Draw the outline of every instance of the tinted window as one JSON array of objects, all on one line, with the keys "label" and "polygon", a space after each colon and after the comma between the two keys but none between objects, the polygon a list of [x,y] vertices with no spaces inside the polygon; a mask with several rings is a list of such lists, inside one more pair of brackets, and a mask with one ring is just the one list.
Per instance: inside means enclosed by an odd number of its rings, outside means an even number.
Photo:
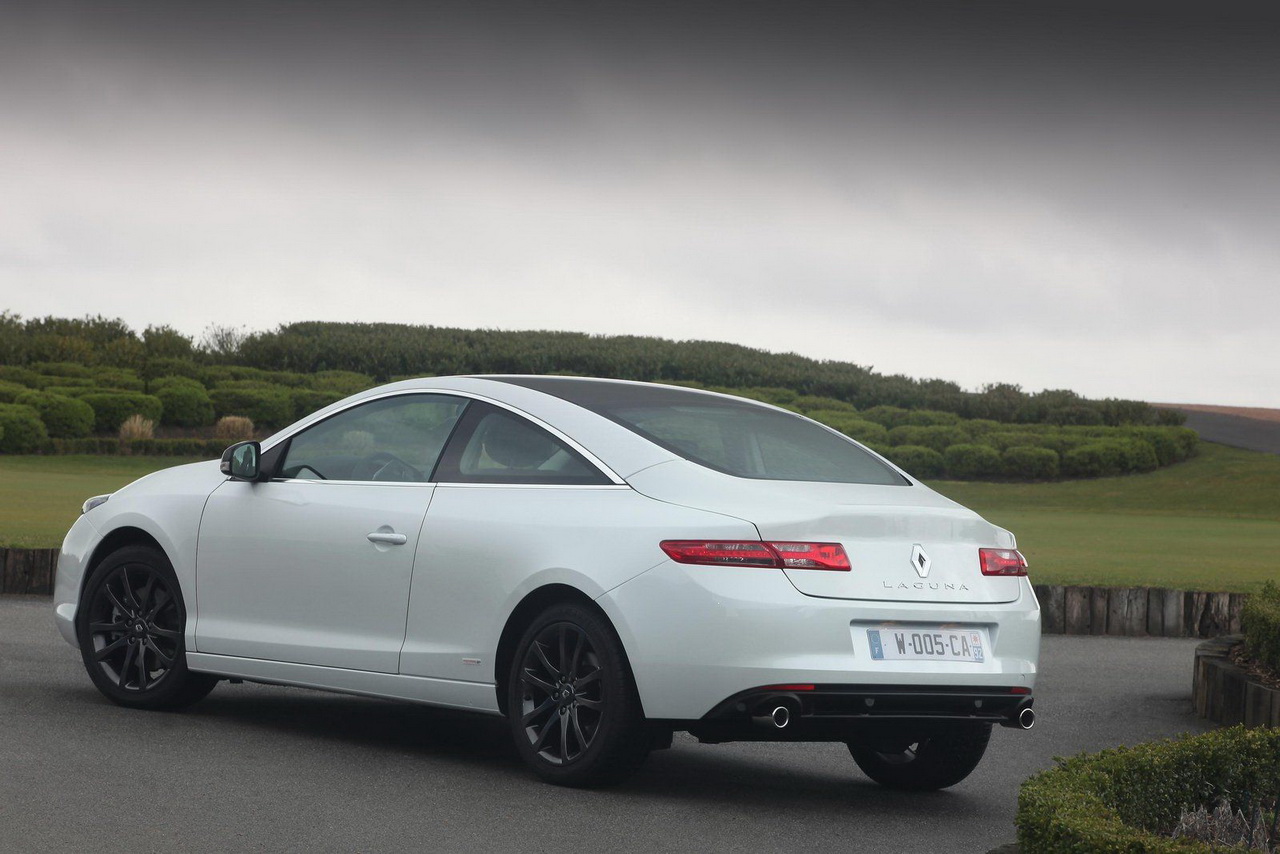
[{"label": "tinted window", "polygon": [[870,453],[843,436],[799,416],[744,400],[661,386],[543,377],[500,377],[504,381],[552,394],[610,419],[689,460],[732,475],[760,479],[903,485],[910,483]]},{"label": "tinted window", "polygon": [[286,478],[398,482],[429,481],[445,443],[467,404],[467,400],[441,395],[412,394],[383,398],[343,411],[303,431],[291,439],[278,475]]},{"label": "tinted window", "polygon": [[437,480],[445,482],[550,484],[606,484],[611,482],[579,454],[553,435],[528,420],[502,409],[483,404],[476,404],[447,450],[437,472]]}]

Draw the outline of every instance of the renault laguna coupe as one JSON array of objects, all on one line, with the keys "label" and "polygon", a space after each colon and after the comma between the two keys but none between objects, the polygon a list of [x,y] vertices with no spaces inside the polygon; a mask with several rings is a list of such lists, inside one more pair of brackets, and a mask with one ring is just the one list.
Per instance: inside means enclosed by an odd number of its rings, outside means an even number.
[{"label": "renault laguna coupe", "polygon": [[87,503],[61,548],[55,591],[56,622],[66,640],[79,648],[91,681],[112,702],[143,709],[178,708],[199,701],[223,678],[299,686],[504,715],[521,757],[548,782],[584,787],[618,781],[682,730],[702,741],[844,741],[858,766],[876,782],[899,789],[936,789],[959,783],[980,763],[994,725],[1030,728],[1040,637],[1040,611],[1013,536],[923,485],[869,449],[794,412],[732,396],[656,384],[567,377],[480,376],[416,379],[371,389],[324,408],[262,442],[234,444],[220,460],[168,468]]}]

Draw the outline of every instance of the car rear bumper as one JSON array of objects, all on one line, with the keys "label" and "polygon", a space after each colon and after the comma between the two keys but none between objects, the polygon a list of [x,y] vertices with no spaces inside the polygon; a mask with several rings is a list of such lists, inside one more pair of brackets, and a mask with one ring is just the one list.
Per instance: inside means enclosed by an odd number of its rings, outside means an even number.
[{"label": "car rear bumper", "polygon": [[[1023,578],[1018,599],[1008,603],[974,604],[826,599],[800,594],[779,570],[759,568],[686,566],[667,562],[623,584],[597,599],[618,630],[632,667],[645,712],[650,719],[701,721],[738,695],[765,686],[799,684],[863,689],[937,689],[941,694],[969,690],[977,700],[989,694],[1034,689],[1040,645],[1040,611],[1029,583]],[[946,625],[986,629],[991,644],[983,662],[872,660],[863,629],[884,624]]]}]

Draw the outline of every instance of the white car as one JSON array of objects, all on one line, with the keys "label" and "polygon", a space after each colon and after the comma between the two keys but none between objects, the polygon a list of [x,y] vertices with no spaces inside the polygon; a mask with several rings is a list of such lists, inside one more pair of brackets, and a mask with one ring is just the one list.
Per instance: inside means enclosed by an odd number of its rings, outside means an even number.
[{"label": "white car", "polygon": [[958,783],[980,762],[993,724],[1030,728],[1040,635],[1040,612],[1013,535],[933,491],[855,441],[790,411],[735,397],[664,385],[569,377],[486,376],[414,379],[372,389],[327,407],[262,442],[234,444],[221,459],[163,470],[88,503],[61,547],[55,590],[56,622],[67,641],[79,648],[91,680],[111,701],[136,708],[176,708],[198,701],[224,678],[309,687],[505,715],[520,754],[543,779],[568,786],[617,781],[680,730],[712,743],[741,740],[844,741],[863,772],[888,787],[934,789]]}]

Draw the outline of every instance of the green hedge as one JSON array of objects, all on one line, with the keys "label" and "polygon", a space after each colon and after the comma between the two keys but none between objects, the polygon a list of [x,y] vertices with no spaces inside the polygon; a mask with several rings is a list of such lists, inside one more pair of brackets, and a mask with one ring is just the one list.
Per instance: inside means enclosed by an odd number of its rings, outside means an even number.
[{"label": "green hedge", "polygon": [[77,439],[53,439],[45,444],[44,450],[56,455],[79,454],[114,455],[127,454],[158,456],[192,456],[207,459],[219,458],[229,443],[215,439],[139,439],[123,442],[115,438],[89,437]]},{"label": "green hedge", "polygon": [[915,445],[899,445],[882,449],[883,455],[914,477],[921,479],[941,477],[945,470],[943,455],[932,448]]},{"label": "green hedge", "polygon": [[1246,600],[1242,616],[1242,625],[1246,649],[1252,658],[1266,665],[1275,673],[1280,674],[1280,589],[1275,582],[1268,581],[1261,591],[1250,596]]},{"label": "green hedge", "polygon": [[1062,458],[1062,473],[1076,477],[1099,477],[1152,471],[1160,466],[1155,451],[1150,444],[1136,439],[1104,439],[1087,443],[1066,451]]},{"label": "green hedge", "polygon": [[1047,448],[1024,446],[1013,446],[1006,449],[1001,456],[1005,476],[1023,480],[1045,480],[1057,477],[1059,473],[1060,461],[1058,453]]},{"label": "green hedge", "polygon": [[182,427],[201,427],[214,424],[214,407],[208,392],[193,381],[184,378],[179,382],[165,384],[155,390],[155,395],[163,405],[162,423]]},{"label": "green hedge", "polygon": [[95,410],[81,399],[45,392],[29,391],[16,398],[16,403],[28,406],[36,411],[44,425],[50,437],[63,438],[75,438],[89,435],[95,425]]},{"label": "green hedge", "polygon": [[31,391],[29,387],[7,380],[0,380],[0,403],[14,403],[17,397]]},{"label": "green hedge", "polygon": [[990,446],[979,444],[955,444],[946,448],[944,459],[946,471],[949,477],[960,479],[981,479],[1001,476],[1005,471],[1000,453]]},{"label": "green hedge", "polygon": [[953,445],[965,443],[968,437],[960,428],[952,426],[929,426],[903,425],[889,429],[889,440],[892,445],[912,445],[929,447],[941,453]]},{"label": "green hedge", "polygon": [[46,429],[36,410],[30,406],[14,404],[0,404],[0,453],[13,454],[24,454],[38,451],[48,440]]},{"label": "green hedge", "polygon": [[209,393],[214,406],[216,419],[231,415],[249,417],[257,426],[278,427],[285,426],[293,421],[293,403],[287,391],[279,388],[265,387],[236,387],[228,388],[218,387]]},{"label": "green hedge", "polygon": [[1183,812],[1203,806],[1212,809],[1225,798],[1234,809],[1247,809],[1254,800],[1280,792],[1280,730],[1232,728],[1059,760],[1059,767],[1030,777],[1020,788],[1016,821],[1019,842],[1024,852],[1148,852],[1152,854],[1220,851],[1225,849],[1170,836]]},{"label": "green hedge", "polygon": [[155,396],[131,392],[100,392],[82,395],[80,399],[92,407],[95,413],[95,431],[102,433],[115,432],[131,415],[138,414],[152,421],[160,421],[163,413],[163,403]]}]

